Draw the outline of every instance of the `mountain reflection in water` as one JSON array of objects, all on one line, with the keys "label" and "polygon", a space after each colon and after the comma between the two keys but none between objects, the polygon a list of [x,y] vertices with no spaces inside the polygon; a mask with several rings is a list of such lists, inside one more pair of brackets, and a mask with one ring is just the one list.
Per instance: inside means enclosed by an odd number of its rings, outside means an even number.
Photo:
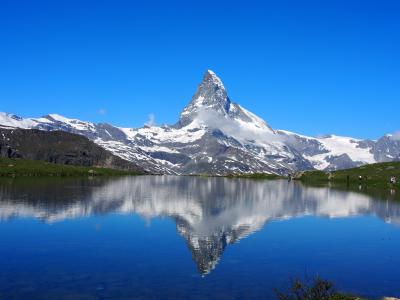
[{"label": "mountain reflection in water", "polygon": [[400,206],[394,201],[378,201],[367,195],[325,188],[307,187],[295,182],[289,183],[283,180],[267,181],[258,181],[241,179],[159,176],[142,176],[140,177],[126,177],[108,180],[95,179],[90,181],[86,179],[39,181],[15,183],[8,182],[0,184],[0,220],[4,221],[11,218],[32,217],[48,222],[54,222],[68,219],[109,213],[138,214],[144,218],[149,219],[156,217],[169,217],[175,221],[178,233],[185,239],[200,273],[205,275],[214,269],[227,245],[233,244],[260,229],[270,220],[279,220],[308,215],[332,218],[359,215],[374,215],[390,223],[400,223]]}]

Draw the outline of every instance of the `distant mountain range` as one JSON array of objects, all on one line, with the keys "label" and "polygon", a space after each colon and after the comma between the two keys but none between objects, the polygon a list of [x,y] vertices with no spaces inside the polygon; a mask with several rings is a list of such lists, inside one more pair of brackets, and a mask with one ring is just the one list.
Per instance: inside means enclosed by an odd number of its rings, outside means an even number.
[{"label": "distant mountain range", "polygon": [[263,120],[239,105],[231,101],[222,82],[213,71],[208,70],[190,102],[183,110],[176,124],[168,126],[145,126],[141,128],[122,128],[103,123],[98,124],[68,118],[55,114],[46,115],[40,118],[22,118],[12,114],[0,113],[0,127],[8,129],[16,128],[35,129],[46,131],[64,131],[85,136],[98,145],[123,159],[131,162],[152,173],[175,174],[183,175],[198,174],[222,175],[244,173],[269,173],[283,175],[294,172],[312,169],[325,170],[334,170],[359,166],[370,163],[400,160],[400,139],[388,134],[377,140],[363,140],[332,135],[316,138],[306,136],[282,130],[274,130]]}]

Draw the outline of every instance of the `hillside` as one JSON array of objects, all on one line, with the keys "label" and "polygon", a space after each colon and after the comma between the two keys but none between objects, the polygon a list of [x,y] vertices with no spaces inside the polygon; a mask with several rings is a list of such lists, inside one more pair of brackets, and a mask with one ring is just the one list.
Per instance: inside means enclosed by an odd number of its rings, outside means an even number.
[{"label": "hillside", "polygon": [[51,132],[33,129],[0,129],[0,157],[12,159],[19,158],[19,159],[36,160],[61,165],[69,165],[73,166],[105,168],[119,170],[141,174],[146,173],[143,169],[135,164],[112,154],[83,136],[61,131],[51,131]]},{"label": "hillside", "polygon": [[87,167],[68,165],[63,165],[41,161],[16,158],[12,159],[8,158],[0,157],[0,177],[21,177],[25,176],[34,177],[50,176],[59,177],[84,176],[108,176],[131,175],[137,175],[142,174],[137,172],[112,169],[108,168]]},{"label": "hillside", "polygon": [[[311,171],[301,172],[296,175],[296,179],[306,182],[315,183],[322,183],[326,182],[350,184],[362,184],[374,187],[388,187],[399,188],[400,186],[399,179],[400,181],[400,162],[386,162],[384,163],[379,163],[364,165],[360,167],[330,172],[318,171]],[[396,185],[391,185],[389,181],[391,176],[397,176],[398,181]],[[363,176],[360,181],[359,176]]]}]

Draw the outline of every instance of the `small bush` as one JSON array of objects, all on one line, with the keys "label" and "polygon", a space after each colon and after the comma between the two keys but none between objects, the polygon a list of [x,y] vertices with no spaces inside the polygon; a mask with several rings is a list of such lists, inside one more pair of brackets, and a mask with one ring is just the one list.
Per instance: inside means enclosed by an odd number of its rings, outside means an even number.
[{"label": "small bush", "polygon": [[317,277],[310,281],[302,281],[297,279],[292,282],[291,287],[287,291],[283,291],[275,290],[276,295],[279,300],[342,300],[361,299],[354,296],[342,294],[336,291],[332,282]]}]

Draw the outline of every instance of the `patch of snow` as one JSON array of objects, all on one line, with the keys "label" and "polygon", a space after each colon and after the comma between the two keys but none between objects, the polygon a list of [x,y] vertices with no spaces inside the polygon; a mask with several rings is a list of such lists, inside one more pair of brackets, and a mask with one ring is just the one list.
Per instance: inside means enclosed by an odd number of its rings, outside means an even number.
[{"label": "patch of snow", "polygon": [[351,160],[368,164],[377,162],[376,161],[372,152],[371,154],[371,148],[361,148],[357,146],[360,140],[348,137],[344,137],[340,136],[331,135],[328,137],[315,139],[322,145],[323,149],[327,150],[327,153],[318,154],[313,156],[308,156],[304,155],[304,157],[314,164],[315,168],[322,170],[328,167],[330,163],[326,160],[331,156],[339,156],[345,154],[349,156]]},{"label": "patch of snow", "polygon": [[143,151],[150,152],[159,152],[176,153],[180,153],[180,152],[174,149],[162,146],[158,146],[156,145],[154,146],[148,147],[144,146],[140,147]]},{"label": "patch of snow", "polygon": [[[237,104],[236,104],[245,114],[249,119],[250,117],[251,123],[252,125],[259,128],[268,130],[274,133],[275,133],[267,124],[265,121],[256,115],[249,111]],[[233,105],[232,105],[233,107],[235,106]]]},{"label": "patch of snow", "polygon": [[319,142],[323,144],[324,148],[330,151],[329,154],[337,156],[339,155],[346,154],[354,161],[359,161],[367,163],[374,163],[376,162],[372,153],[370,152],[371,148],[362,148],[358,147],[358,143],[360,140],[348,137],[344,137],[332,135],[330,137],[318,139]]},{"label": "patch of snow", "polygon": [[16,128],[29,129],[35,126],[37,124],[34,122],[30,119],[25,119],[12,114],[8,114],[3,112],[0,112],[0,125],[7,127]]},{"label": "patch of snow", "polygon": [[67,118],[58,114],[51,114],[47,115],[52,119],[48,119],[47,123],[53,123],[53,120],[57,122],[64,123],[77,130],[83,131],[84,130],[94,131],[95,127],[93,123],[77,120],[79,119],[73,119]]}]

